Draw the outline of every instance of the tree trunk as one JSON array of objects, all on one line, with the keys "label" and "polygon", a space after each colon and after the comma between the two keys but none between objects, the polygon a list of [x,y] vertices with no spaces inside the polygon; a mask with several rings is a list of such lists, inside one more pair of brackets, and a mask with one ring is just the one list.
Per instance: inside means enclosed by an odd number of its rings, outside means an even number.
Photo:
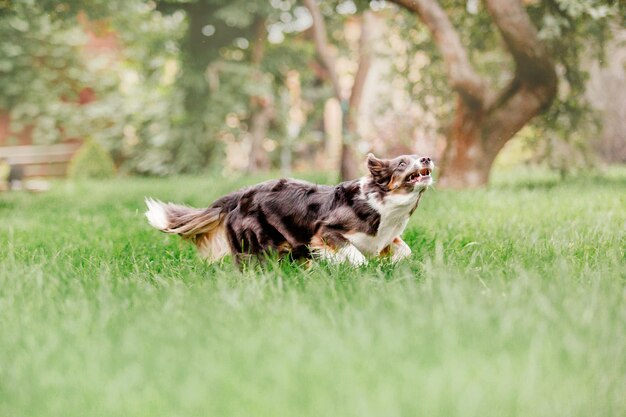
[{"label": "tree trunk", "polygon": [[263,142],[267,134],[272,117],[273,111],[271,102],[264,102],[256,106],[251,118],[250,135],[251,143],[247,171],[249,173],[257,172],[262,169],[267,169],[269,165],[267,155],[263,149]]},{"label": "tree trunk", "polygon": [[344,113],[344,142],[342,148],[340,171],[340,176],[342,181],[358,178],[359,174],[356,152],[352,143],[359,137],[358,127],[359,111],[364,89],[371,65],[372,47],[372,38],[371,34],[374,16],[369,10],[362,13],[361,24],[361,34],[359,40],[359,62],[348,103],[347,109]]},{"label": "tree trunk", "polygon": [[342,145],[343,141],[342,134],[342,113],[341,106],[335,97],[327,99],[324,108],[324,121],[325,143],[324,153],[325,161],[324,169],[332,172],[336,167],[340,166],[342,151]]},{"label": "tree trunk", "polygon": [[448,142],[439,166],[441,179],[437,182],[443,186],[455,188],[476,187],[487,183],[491,166],[494,161],[489,159],[483,145],[481,124],[484,116],[481,108],[468,106],[460,96],[457,100],[457,108],[453,122],[447,134]]},{"label": "tree trunk", "polygon": [[[247,170],[248,173],[253,173],[268,167],[269,164],[267,155],[263,150],[262,146],[268,130],[273,116],[273,106],[271,97],[257,96],[251,96],[250,101],[250,147]],[[255,20],[255,36],[252,49],[251,57],[251,61],[254,68],[254,73],[253,77],[255,82],[259,83],[263,82],[263,74],[261,69],[261,65],[265,52],[265,21],[261,16],[257,16]]]},{"label": "tree trunk", "polygon": [[359,173],[357,160],[354,149],[351,144],[343,143],[342,148],[340,168],[340,177],[341,181],[351,180],[359,177]]},{"label": "tree trunk", "polygon": [[460,96],[457,100],[457,107],[453,123],[447,135],[447,145],[440,166],[440,184],[445,187],[456,188],[474,188],[488,184],[490,171],[497,156],[507,142],[527,123],[548,105],[556,93],[556,79],[546,78],[547,82],[537,83],[512,81],[511,86],[503,91],[500,97],[495,99],[491,104],[487,103],[487,108],[469,105]]}]

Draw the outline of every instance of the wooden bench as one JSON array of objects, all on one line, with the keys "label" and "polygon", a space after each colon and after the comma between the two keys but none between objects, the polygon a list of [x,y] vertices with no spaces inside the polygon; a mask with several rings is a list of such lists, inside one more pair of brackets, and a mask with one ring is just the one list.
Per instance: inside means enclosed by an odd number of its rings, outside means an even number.
[{"label": "wooden bench", "polygon": [[43,177],[61,177],[66,175],[69,162],[78,149],[83,144],[80,142],[70,142],[61,144],[47,145],[0,146],[0,159],[5,159],[10,165],[21,167],[24,178]]}]

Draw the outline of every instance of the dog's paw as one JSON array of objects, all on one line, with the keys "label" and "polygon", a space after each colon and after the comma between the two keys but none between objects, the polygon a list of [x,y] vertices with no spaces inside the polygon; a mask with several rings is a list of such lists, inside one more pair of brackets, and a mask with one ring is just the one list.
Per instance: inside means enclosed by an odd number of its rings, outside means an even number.
[{"label": "dog's paw", "polygon": [[391,260],[394,264],[402,260],[411,256],[412,252],[410,248],[404,241],[400,239],[396,239],[393,243],[393,254]]}]

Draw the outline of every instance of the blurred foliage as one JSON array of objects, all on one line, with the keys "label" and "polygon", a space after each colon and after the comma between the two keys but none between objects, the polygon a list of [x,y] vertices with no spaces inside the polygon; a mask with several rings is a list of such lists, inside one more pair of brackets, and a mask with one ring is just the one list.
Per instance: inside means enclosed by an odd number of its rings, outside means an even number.
[{"label": "blurred foliage", "polygon": [[595,60],[604,63],[606,45],[611,36],[611,24],[619,18],[618,2],[595,0],[546,0],[529,9],[530,15],[540,29],[539,34],[556,62],[559,79],[559,89],[557,97],[544,116],[533,123],[537,128],[537,135],[529,139],[529,144],[533,145],[543,159],[563,176],[573,168],[588,167],[592,165],[589,149],[589,138],[597,135],[601,127],[585,96],[586,84],[589,77],[589,60]]},{"label": "blurred foliage", "polygon": [[88,138],[75,154],[70,162],[68,169],[68,176],[75,179],[94,178],[102,179],[114,176],[115,172],[115,166],[113,160],[108,152],[98,143]]},{"label": "blurred foliage", "polygon": [[[265,1],[260,2],[213,0],[159,0],[158,9],[167,13],[186,12],[188,28],[181,42],[181,72],[177,84],[177,90],[180,94],[184,111],[181,118],[176,120],[175,129],[169,140],[173,156],[173,170],[180,172],[198,172],[224,161],[216,157],[224,152],[214,152],[220,144],[245,136],[249,132],[253,98],[262,98],[270,102],[278,100],[285,72],[296,61],[306,69],[306,60],[312,53],[302,55],[300,45],[290,43],[280,49],[280,58],[270,55],[276,51],[268,46],[268,31],[271,26],[283,20],[293,20],[294,0]],[[258,63],[253,61],[256,48],[261,50]]]},{"label": "blurred foliage", "polygon": [[34,123],[35,135],[39,141],[51,142],[59,138],[59,122],[67,117],[74,108],[73,102],[78,99],[77,94],[82,86],[87,85],[89,76],[85,64],[78,55],[78,49],[86,40],[85,33],[75,24],[75,16],[67,20],[63,11],[57,12],[50,3],[34,1],[4,2],[0,11],[0,108],[10,109],[13,122],[13,129],[19,131],[27,124]]},{"label": "blurred foliage", "polygon": [[[50,143],[69,138],[90,137],[107,149],[122,172],[162,175],[210,170],[223,164],[223,144],[244,141],[249,137],[255,101],[263,98],[275,108],[267,136],[277,144],[268,157],[276,163],[281,146],[293,146],[284,142],[288,107],[285,79],[288,71],[296,68],[300,75],[302,94],[308,117],[300,136],[317,140],[310,132],[321,128],[323,101],[332,94],[315,63],[315,49],[302,24],[306,10],[294,0],[274,0],[255,2],[240,0],[66,0],[0,0],[0,110],[9,111],[14,134],[31,127],[35,143]],[[609,36],[609,21],[624,18],[615,1],[547,0],[528,3],[527,9],[558,65],[560,81],[559,96],[547,114],[533,122],[536,135],[528,135],[546,150],[545,140],[583,143],[594,132],[594,121],[583,97],[586,76],[584,61],[603,58],[603,47]],[[413,100],[445,122],[455,108],[438,53],[425,26],[416,23],[416,16],[401,12],[381,1],[358,1],[330,0],[319,3],[327,21],[329,40],[342,56],[355,59],[355,48],[345,38],[344,26],[351,17],[369,7],[385,18],[389,48],[382,53],[393,63],[395,77],[390,83],[391,89],[406,88]],[[513,66],[497,32],[483,6],[469,11],[467,1],[445,0],[440,1],[458,29],[476,68],[500,88],[512,76]],[[89,50],[92,40],[107,39],[113,46],[106,50]]]},{"label": "blurred foliage", "polygon": [[[109,149],[123,168],[139,172],[166,173],[172,171],[165,165],[170,158],[167,142],[172,122],[180,112],[177,108],[176,95],[171,85],[176,75],[177,40],[184,28],[184,15],[164,16],[154,11],[154,6],[140,1],[40,2],[26,1],[3,3],[0,15],[0,106],[10,111],[12,132],[16,133],[32,125],[34,143],[51,143],[67,138],[91,136]],[[87,48],[90,35],[111,40],[107,50],[92,51]],[[81,95],[85,93],[96,100],[83,102]]]}]

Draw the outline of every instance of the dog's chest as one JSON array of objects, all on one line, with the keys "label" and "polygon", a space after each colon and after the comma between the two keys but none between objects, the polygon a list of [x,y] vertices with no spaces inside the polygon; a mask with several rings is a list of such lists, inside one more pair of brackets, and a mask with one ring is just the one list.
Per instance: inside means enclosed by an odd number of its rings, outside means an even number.
[{"label": "dog's chest", "polygon": [[370,204],[380,215],[380,221],[378,229],[375,235],[371,235],[364,233],[355,233],[346,236],[347,239],[362,252],[371,255],[377,255],[386,247],[391,244],[394,238],[401,235],[407,225],[411,211],[417,202],[418,195],[405,195],[396,197],[386,198],[384,202],[379,202],[369,199]]}]

